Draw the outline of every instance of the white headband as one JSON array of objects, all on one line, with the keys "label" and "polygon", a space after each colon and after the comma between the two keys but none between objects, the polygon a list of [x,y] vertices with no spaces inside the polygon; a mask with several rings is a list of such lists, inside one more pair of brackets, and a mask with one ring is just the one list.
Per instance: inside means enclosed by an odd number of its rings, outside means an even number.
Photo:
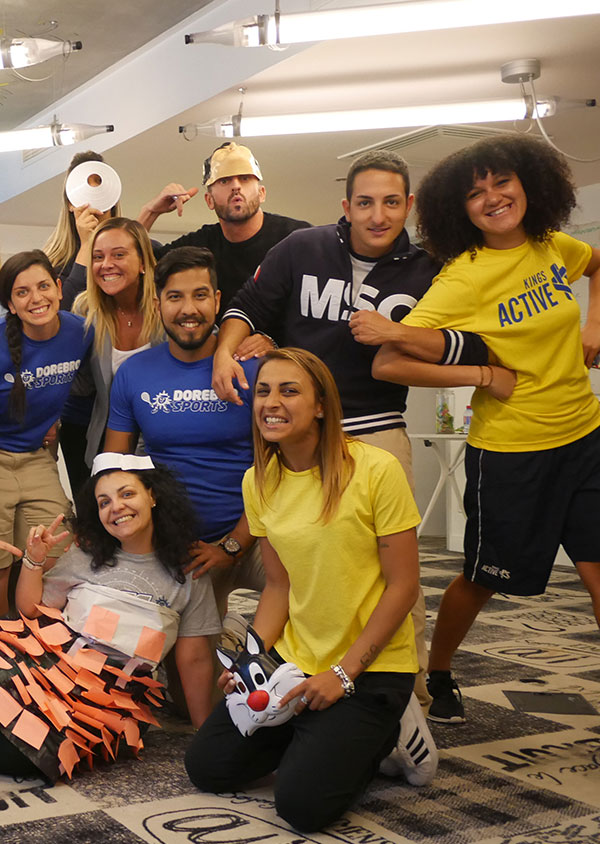
[{"label": "white headband", "polygon": [[102,471],[111,470],[118,470],[125,471],[154,469],[155,467],[150,456],[140,456],[136,455],[111,452],[106,452],[98,455],[94,458],[92,466],[91,475],[94,476]]}]

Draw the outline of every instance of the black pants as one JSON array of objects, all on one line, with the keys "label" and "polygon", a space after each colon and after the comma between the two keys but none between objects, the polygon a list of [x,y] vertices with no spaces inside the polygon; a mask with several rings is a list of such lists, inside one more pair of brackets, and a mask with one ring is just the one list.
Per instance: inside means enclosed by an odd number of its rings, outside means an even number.
[{"label": "black pants", "polygon": [[90,475],[90,470],[85,461],[85,453],[87,446],[87,425],[82,425],[65,421],[62,421],[59,438],[73,495],[76,495]]},{"label": "black pants", "polygon": [[234,791],[276,769],[275,800],[277,812],[294,828],[306,832],[319,830],[334,821],[345,812],[376,772],[380,761],[392,751],[398,738],[400,720],[414,687],[414,674],[366,672],[357,678],[355,695],[342,699],[326,710],[313,712],[307,709],[281,726],[260,728],[250,737],[243,737],[231,721],[223,700],[196,734],[186,753],[185,765],[191,780],[200,789],[212,792]]}]

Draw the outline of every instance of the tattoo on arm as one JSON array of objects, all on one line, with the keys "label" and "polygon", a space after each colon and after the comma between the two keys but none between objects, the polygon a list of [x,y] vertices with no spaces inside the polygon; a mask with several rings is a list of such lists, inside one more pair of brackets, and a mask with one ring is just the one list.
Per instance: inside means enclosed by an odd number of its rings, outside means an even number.
[{"label": "tattoo on arm", "polygon": [[361,656],[360,661],[361,665],[365,667],[369,666],[376,658],[380,652],[380,648],[375,645],[371,645],[368,651]]}]

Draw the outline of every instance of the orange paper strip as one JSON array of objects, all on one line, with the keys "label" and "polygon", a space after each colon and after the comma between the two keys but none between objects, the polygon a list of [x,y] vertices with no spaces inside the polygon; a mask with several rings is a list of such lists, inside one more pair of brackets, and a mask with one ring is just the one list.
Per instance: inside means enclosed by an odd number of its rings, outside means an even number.
[{"label": "orange paper strip", "polygon": [[120,734],[123,730],[123,724],[126,719],[116,713],[112,713],[107,711],[98,712],[98,718],[111,730],[115,733]]},{"label": "orange paper strip", "polygon": [[137,682],[147,686],[155,690],[154,693],[163,696],[161,689],[164,688],[162,683],[150,676],[135,676],[136,683]]},{"label": "orange paper strip", "polygon": [[13,659],[16,657],[16,653],[7,645],[4,642],[0,641],[0,650],[8,656]]},{"label": "orange paper strip", "polygon": [[132,747],[137,747],[140,739],[139,727],[134,719],[128,719],[130,718],[124,720],[124,727],[123,729],[127,744]]},{"label": "orange paper strip", "polygon": [[80,735],[72,729],[66,729],[65,734],[74,744],[86,751],[90,750],[89,749],[89,743]]},{"label": "orange paper strip", "polygon": [[138,705],[138,709],[135,713],[136,718],[140,721],[143,721],[154,725],[160,727],[160,723],[156,719],[152,713],[149,707],[141,703]]},{"label": "orange paper strip", "polygon": [[115,666],[105,665],[104,670],[128,682],[131,680],[131,675],[127,674],[121,669]]},{"label": "orange paper strip", "polygon": [[80,669],[75,678],[76,684],[87,689],[95,689],[99,691],[103,691],[106,684],[98,675],[94,674],[86,669]]},{"label": "orange paper strip", "polygon": [[58,621],[52,624],[39,629],[38,637],[46,644],[53,646],[64,645],[72,639],[72,635],[68,628],[62,623]]},{"label": "orange paper strip", "polygon": [[95,707],[89,706],[79,701],[75,701],[75,710],[78,712],[82,712],[90,716],[95,718],[105,724],[116,732],[121,732],[124,719],[122,716],[115,712],[110,712],[106,710],[99,710]]},{"label": "orange paper strip", "polygon": [[46,694],[38,684],[27,686],[27,689],[32,698],[41,710],[46,714],[50,708],[48,699]]},{"label": "orange paper strip", "polygon": [[59,732],[63,729],[63,725],[55,718],[51,710],[47,710],[49,711],[44,711],[44,717],[48,719],[57,732]]},{"label": "orange paper strip", "polygon": [[90,716],[80,711],[75,712],[75,717],[80,721],[100,731],[101,731],[103,727],[103,723],[96,718],[97,717]]},{"label": "orange paper strip", "polygon": [[25,709],[19,717],[12,729],[12,734],[39,750],[49,732],[50,728],[39,718]]},{"label": "orange paper strip", "polygon": [[113,698],[105,692],[96,688],[92,688],[82,693],[82,696],[96,704],[103,706],[113,706]]},{"label": "orange paper strip", "polygon": [[155,697],[148,691],[146,691],[145,696],[149,703],[154,706],[158,708],[162,707],[162,701],[159,699]]},{"label": "orange paper strip", "polygon": [[111,642],[116,631],[120,618],[119,614],[94,604],[90,612],[83,630],[83,634],[98,639],[100,639],[106,642]]},{"label": "orange paper strip", "polygon": [[3,630],[16,633],[23,632],[24,628],[23,620],[17,619],[13,620],[11,619],[0,619],[0,628]]},{"label": "orange paper strip", "polygon": [[73,720],[70,728],[83,736],[90,741],[94,745],[101,741],[101,737],[97,736],[92,733],[88,731],[75,721]]},{"label": "orange paper strip", "polygon": [[111,735],[108,730],[103,727],[101,730],[104,745],[109,753],[113,760],[115,759],[115,754],[113,750],[113,739]]},{"label": "orange paper strip", "polygon": [[107,656],[92,648],[82,648],[73,655],[73,663],[80,667],[86,668],[94,673],[99,674],[106,662]]},{"label": "orange paper strip", "polygon": [[59,662],[60,662],[60,670],[70,679],[76,683],[77,673],[71,666],[71,662],[66,659],[64,654],[61,654]]},{"label": "orange paper strip", "polygon": [[61,621],[63,620],[63,616],[61,610],[52,607],[48,607],[42,604],[36,605],[36,608],[43,614],[48,617]]},{"label": "orange paper strip", "polygon": [[46,676],[59,691],[64,694],[69,694],[73,689],[75,684],[56,666],[53,666],[45,672]]},{"label": "orange paper strip", "polygon": [[3,688],[0,687],[0,724],[5,727],[18,715],[20,714],[23,708],[19,702],[13,698],[11,694]]},{"label": "orange paper strip", "polygon": [[29,635],[29,636],[19,639],[17,646],[21,645],[23,650],[25,650],[30,655],[36,657],[41,656],[45,653],[45,649],[33,635]]},{"label": "orange paper strip", "polygon": [[11,679],[17,690],[25,706],[31,705],[31,698],[21,678],[17,675],[13,675]]},{"label": "orange paper strip", "polygon": [[35,633],[39,630],[39,622],[37,618],[29,618],[21,613],[21,618],[25,626]]},{"label": "orange paper strip", "polygon": [[58,757],[63,766],[69,778],[70,778],[74,767],[79,761],[79,755],[73,742],[69,739],[65,739],[58,748]]},{"label": "orange paper strip", "polygon": [[68,709],[58,697],[53,695],[49,697],[50,706],[55,721],[59,724],[61,729],[71,724],[71,719]]},{"label": "orange paper strip", "polygon": [[[25,649],[20,643],[19,639],[12,633],[5,631],[0,631],[0,648],[14,658],[15,654],[9,646],[11,646],[24,653]],[[6,643],[7,650],[2,644]]]},{"label": "orange paper strip", "polygon": [[17,666],[28,684],[35,684],[35,681],[28,666],[23,662],[18,662]]},{"label": "orange paper strip", "polygon": [[110,689],[110,694],[116,705],[123,709],[134,710],[138,710],[138,705],[133,700],[131,694],[114,689]]},{"label": "orange paper strip", "polygon": [[0,655],[0,669],[6,670],[10,670],[13,666],[6,660],[2,657]]},{"label": "orange paper strip", "polygon": [[144,626],[142,630],[135,649],[134,654],[141,658],[150,660],[156,663],[160,662],[166,638],[166,633]]},{"label": "orange paper strip", "polygon": [[43,686],[46,691],[51,691],[52,687],[42,672],[44,670],[33,667],[31,669],[32,676],[33,675],[38,683]]}]

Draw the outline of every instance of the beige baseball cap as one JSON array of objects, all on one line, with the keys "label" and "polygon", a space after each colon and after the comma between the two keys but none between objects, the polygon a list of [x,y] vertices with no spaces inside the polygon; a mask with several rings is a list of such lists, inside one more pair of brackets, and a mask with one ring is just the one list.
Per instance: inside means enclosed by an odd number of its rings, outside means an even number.
[{"label": "beige baseball cap", "polygon": [[258,162],[247,146],[239,145],[234,142],[226,142],[215,150],[210,157],[204,161],[204,186],[209,187],[219,179],[239,175],[253,175],[261,181],[262,176]]}]

